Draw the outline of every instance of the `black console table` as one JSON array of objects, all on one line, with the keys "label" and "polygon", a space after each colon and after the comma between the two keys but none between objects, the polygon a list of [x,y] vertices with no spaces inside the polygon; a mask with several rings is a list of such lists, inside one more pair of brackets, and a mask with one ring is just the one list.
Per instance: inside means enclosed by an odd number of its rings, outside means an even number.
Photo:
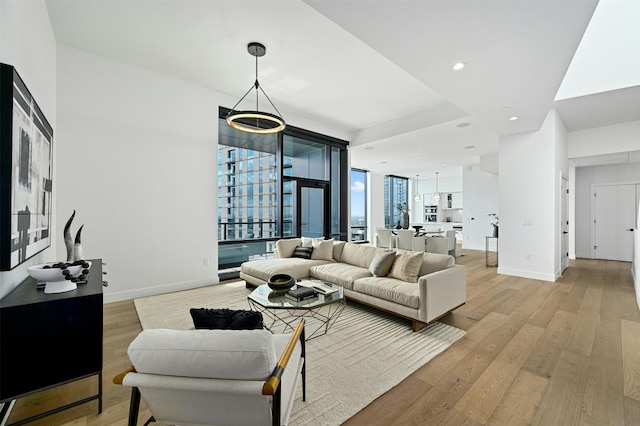
[{"label": "black console table", "polygon": [[12,425],[23,424],[90,401],[98,400],[98,413],[102,412],[103,312],[102,271],[102,259],[93,259],[86,284],[79,284],[76,290],[55,294],[45,294],[42,289],[36,289],[36,281],[30,277],[26,279],[0,302],[0,402],[7,406],[14,400],[36,392],[96,375],[98,376],[98,389],[96,394],[20,421]]}]

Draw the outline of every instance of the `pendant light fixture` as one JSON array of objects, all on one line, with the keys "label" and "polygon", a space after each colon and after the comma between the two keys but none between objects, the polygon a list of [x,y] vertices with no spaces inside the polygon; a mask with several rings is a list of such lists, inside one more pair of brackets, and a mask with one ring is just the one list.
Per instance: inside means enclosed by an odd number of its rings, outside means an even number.
[{"label": "pendant light fixture", "polygon": [[439,172],[435,172],[436,176],[436,190],[433,196],[434,201],[439,202],[440,198],[440,194],[438,191],[438,176]]},{"label": "pendant light fixture", "polygon": [[419,179],[419,175],[416,175],[416,189],[414,199],[414,201],[418,202],[420,201],[419,184],[418,186]]},{"label": "pendant light fixture", "polygon": [[[259,84],[258,77],[258,57],[263,57],[266,53],[266,48],[263,44],[256,42],[250,42],[247,47],[248,52],[256,58],[256,78],[254,83],[245,94],[227,114],[226,120],[230,126],[241,131],[260,134],[268,134],[277,133],[285,129],[286,124],[278,110]],[[255,89],[256,93],[256,110],[250,110],[236,111],[236,107],[240,104],[249,93]],[[261,92],[271,105],[278,115],[260,111],[258,104],[259,91]]]}]

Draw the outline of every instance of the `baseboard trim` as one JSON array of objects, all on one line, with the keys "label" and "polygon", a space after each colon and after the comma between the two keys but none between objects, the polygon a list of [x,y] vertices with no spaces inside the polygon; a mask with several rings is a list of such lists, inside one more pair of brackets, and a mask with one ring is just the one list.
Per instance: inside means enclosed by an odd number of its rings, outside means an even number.
[{"label": "baseboard trim", "polygon": [[532,279],[540,280],[544,281],[555,282],[556,280],[555,274],[551,273],[541,273],[532,271],[522,270],[511,268],[505,268],[499,266],[497,270],[498,274],[515,276]]},{"label": "baseboard trim", "polygon": [[186,290],[218,284],[219,282],[217,278],[215,279],[208,278],[206,279],[202,279],[190,281],[173,283],[150,287],[106,294],[103,295],[103,303],[111,303],[143,297],[151,296],[173,292]]}]

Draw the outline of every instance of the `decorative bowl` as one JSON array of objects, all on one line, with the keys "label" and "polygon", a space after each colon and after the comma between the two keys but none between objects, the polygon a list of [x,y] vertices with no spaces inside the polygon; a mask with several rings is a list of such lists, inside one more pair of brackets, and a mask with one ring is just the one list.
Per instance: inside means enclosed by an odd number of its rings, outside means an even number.
[{"label": "decorative bowl", "polygon": [[[73,290],[77,287],[76,283],[65,279],[65,274],[63,274],[63,268],[55,266],[65,262],[54,262],[36,265],[27,268],[28,274],[37,281],[46,283],[44,293],[58,293]],[[73,277],[77,277],[82,274],[84,268],[82,264],[75,265],[67,264],[66,269],[69,269],[69,275]],[[87,269],[91,267],[91,262],[86,262],[88,265]]]},{"label": "decorative bowl", "polygon": [[294,286],[296,282],[295,278],[287,274],[275,274],[268,279],[267,284],[273,291],[281,292],[285,292]]}]

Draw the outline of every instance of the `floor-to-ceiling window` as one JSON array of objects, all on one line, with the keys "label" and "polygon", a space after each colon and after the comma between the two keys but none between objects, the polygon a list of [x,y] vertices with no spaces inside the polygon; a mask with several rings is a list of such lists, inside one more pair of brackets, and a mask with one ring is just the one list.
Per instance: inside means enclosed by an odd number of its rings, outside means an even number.
[{"label": "floor-to-ceiling window", "polygon": [[368,231],[367,212],[366,206],[367,204],[367,171],[358,169],[351,169],[351,241],[358,242],[367,240]]},{"label": "floor-to-ceiling window", "polygon": [[238,266],[247,259],[272,253],[276,239],[298,236],[318,236],[346,240],[348,228],[348,208],[341,200],[347,198],[348,185],[347,142],[290,126],[280,133],[267,135],[247,133],[231,128],[225,121],[227,110],[220,107],[218,143],[218,217],[219,265],[220,269]]},{"label": "floor-to-ceiling window", "polygon": [[396,176],[388,175],[385,178],[384,196],[385,220],[385,227],[389,228],[393,228],[397,227],[401,219],[401,206],[408,206],[408,178]]}]

